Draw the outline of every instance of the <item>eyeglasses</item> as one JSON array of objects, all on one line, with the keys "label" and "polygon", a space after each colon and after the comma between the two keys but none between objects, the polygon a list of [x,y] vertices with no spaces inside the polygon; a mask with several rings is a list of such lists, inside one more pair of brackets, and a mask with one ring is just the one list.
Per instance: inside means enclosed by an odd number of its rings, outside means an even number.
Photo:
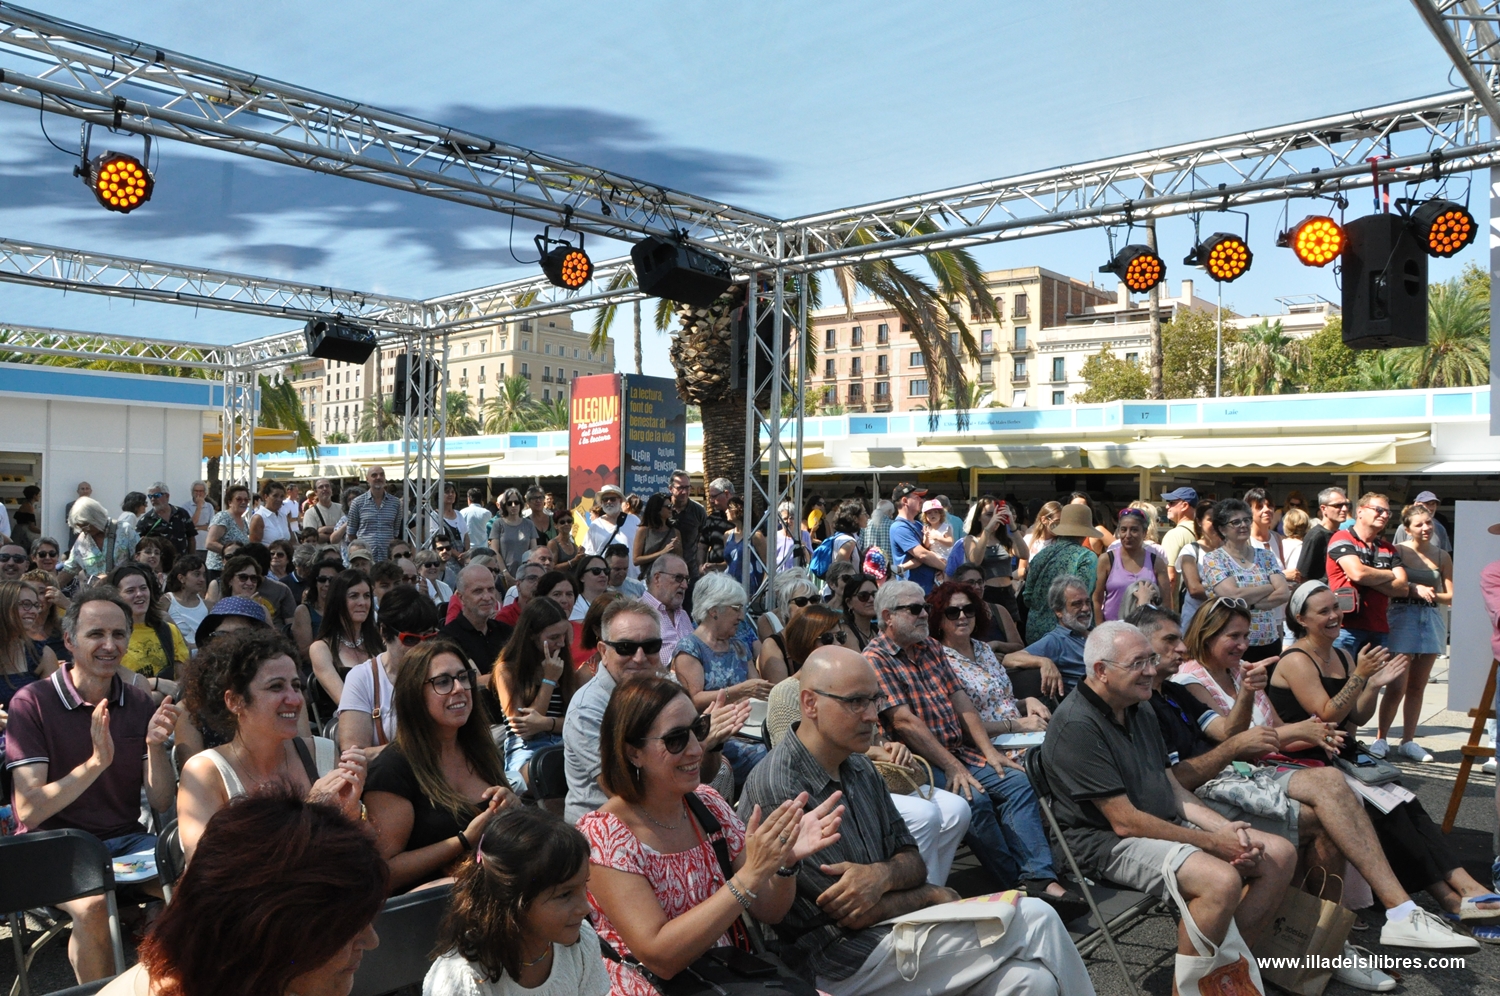
[{"label": "eyeglasses", "polygon": [[168,497],[168,493],[160,493],[154,492],[148,494],[148,498],[153,501]]},{"label": "eyeglasses", "polygon": [[521,507],[522,503],[517,501],[510,501],[502,503],[502,508]]},{"label": "eyeglasses", "polygon": [[435,552],[442,553],[446,553],[452,549],[451,545],[444,544],[442,545],[435,545],[434,548]]},{"label": "eyeglasses", "polygon": [[616,641],[601,640],[600,642],[610,647],[619,655],[626,658],[633,658],[638,652],[642,651],[649,656],[659,655],[663,642],[661,638],[654,638],[642,641],[630,641],[626,640]]},{"label": "eyeglasses", "polygon": [[944,609],[943,614],[946,619],[952,621],[956,621],[962,616],[973,618],[977,617],[978,608],[972,603],[961,606],[956,606],[950,605]]},{"label": "eyeglasses", "polygon": [[433,689],[438,695],[445,696],[451,694],[454,690],[456,685],[468,690],[473,690],[475,682],[475,674],[471,669],[467,669],[456,674],[440,674],[427,679],[425,683],[431,685]]},{"label": "eyeglasses", "polygon": [[242,572],[233,576],[232,580],[245,583],[259,583],[259,575],[252,572]]},{"label": "eyeglasses", "polygon": [[851,595],[852,599],[863,602],[873,600],[875,594],[875,590],[862,590]]},{"label": "eyeglasses", "polygon": [[1252,520],[1248,518],[1236,518],[1227,521],[1225,524],[1230,528],[1247,528],[1251,525]]},{"label": "eyeglasses", "polygon": [[665,572],[661,572],[657,577],[664,577],[678,584],[685,584],[690,580],[690,575]]},{"label": "eyeglasses", "polygon": [[1367,505],[1361,507],[1370,511],[1377,517],[1387,517],[1391,514],[1391,510],[1387,507]]},{"label": "eyeglasses", "polygon": [[904,611],[909,613],[914,617],[920,617],[927,614],[929,610],[928,604],[923,602],[894,606],[891,611]]},{"label": "eyeglasses", "polygon": [[833,596],[813,595],[815,596],[800,596],[789,599],[790,604],[800,607],[806,607],[809,603],[816,604],[823,604],[824,602],[833,600]]},{"label": "eyeglasses", "polygon": [[41,548],[34,555],[36,559],[56,559],[60,555],[58,550],[46,548]]},{"label": "eyeglasses", "polygon": [[610,569],[599,567],[590,567],[581,572],[587,575],[604,576],[610,573]]},{"label": "eyeglasses", "polygon": [[23,610],[32,610],[32,611],[40,609],[41,603],[36,600],[22,600],[17,603],[19,608]]},{"label": "eyeglasses", "polygon": [[1128,662],[1118,662],[1102,658],[1102,663],[1115,667],[1130,673],[1139,673],[1157,668],[1160,663],[1160,656],[1155,653],[1147,657]]},{"label": "eyeglasses", "polygon": [[439,629],[433,629],[421,633],[399,632],[397,638],[403,647],[410,648],[416,647],[422,643],[439,635]]},{"label": "eyeglasses", "polygon": [[1347,509],[1350,503],[1347,501],[1341,501],[1337,502],[1329,502],[1324,504],[1323,507],[1339,509]]},{"label": "eyeglasses", "polygon": [[882,693],[877,693],[873,695],[858,695],[848,696],[832,693],[817,689],[812,689],[815,694],[838,701],[852,712],[861,715],[873,706],[877,713],[885,711],[888,706],[888,698]]},{"label": "eyeglasses", "polygon": [[832,630],[822,633],[818,638],[820,645],[827,646],[843,643],[846,638],[846,633],[842,630]]},{"label": "eyeglasses", "polygon": [[702,714],[691,725],[674,729],[659,737],[643,737],[637,742],[638,746],[648,740],[660,740],[665,750],[672,755],[680,754],[686,749],[689,733],[700,743],[706,742],[713,722],[708,714]]},{"label": "eyeglasses", "polygon": [[316,584],[321,585],[326,585],[331,583],[337,575],[324,575],[317,577]]},{"label": "eyeglasses", "polygon": [[0,563],[10,562],[13,563],[25,563],[28,559],[26,555],[22,554],[0,554]]}]

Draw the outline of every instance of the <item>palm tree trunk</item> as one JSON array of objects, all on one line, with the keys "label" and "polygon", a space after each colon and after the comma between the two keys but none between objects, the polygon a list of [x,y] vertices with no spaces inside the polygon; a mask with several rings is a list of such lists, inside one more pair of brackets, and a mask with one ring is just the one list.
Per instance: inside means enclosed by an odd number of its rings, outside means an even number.
[{"label": "palm tree trunk", "polygon": [[642,373],[643,356],[642,351],[641,308],[639,300],[633,302],[633,338],[635,371],[638,375]]}]

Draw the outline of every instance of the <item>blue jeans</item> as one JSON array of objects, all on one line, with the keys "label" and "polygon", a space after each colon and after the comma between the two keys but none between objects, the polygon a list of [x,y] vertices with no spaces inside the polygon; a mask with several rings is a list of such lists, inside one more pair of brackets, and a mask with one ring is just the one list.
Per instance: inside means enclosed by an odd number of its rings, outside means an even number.
[{"label": "blue jeans", "polygon": [[[999,882],[1002,889],[1009,889],[1024,881],[1053,881],[1057,878],[1034,790],[1023,772],[1009,768],[1000,773],[988,764],[967,768],[986,790],[969,799],[972,815],[969,832],[965,840],[982,864]],[[945,773],[935,769],[934,776],[938,788],[947,788]]]},{"label": "blue jeans", "polygon": [[156,843],[156,835],[142,832],[137,832],[113,838],[105,839],[103,842],[111,857],[117,858],[144,851],[154,850]]},{"label": "blue jeans", "polygon": [[731,738],[723,746],[723,757],[730,765],[734,773],[734,781],[736,793],[742,788],[751,771],[769,753],[764,744]]},{"label": "blue jeans", "polygon": [[1388,633],[1362,629],[1346,628],[1341,630],[1333,645],[1349,653],[1351,657],[1357,659],[1360,650],[1366,646],[1373,644],[1383,646],[1387,643]]},{"label": "blue jeans", "polygon": [[522,775],[522,769],[536,753],[545,747],[562,744],[562,735],[557,733],[548,733],[540,734],[529,740],[524,740],[512,733],[508,733],[505,740],[504,757],[507,778],[512,788],[519,793],[528,789],[528,780]]}]

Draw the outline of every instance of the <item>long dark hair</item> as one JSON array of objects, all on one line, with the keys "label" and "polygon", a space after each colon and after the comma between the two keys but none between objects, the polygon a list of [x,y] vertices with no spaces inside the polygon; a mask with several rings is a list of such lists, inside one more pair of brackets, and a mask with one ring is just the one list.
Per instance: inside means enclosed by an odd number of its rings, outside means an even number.
[{"label": "long dark hair", "polygon": [[[460,824],[466,824],[477,812],[477,808],[448,782],[443,773],[435,723],[428,711],[425,698],[431,664],[440,655],[452,655],[467,668],[467,659],[462,649],[449,639],[440,637],[424,643],[403,659],[394,682],[392,706],[400,718],[394,743],[410,766],[420,789],[435,809],[449,811]],[[457,743],[473,771],[492,786],[508,786],[502,756],[490,732],[490,720],[476,676],[471,695],[473,706],[469,718],[457,734]]]},{"label": "long dark hair", "polygon": [[[342,562],[335,558],[325,557],[314,564],[309,573],[302,594],[302,603],[316,609],[318,587],[316,581],[319,574],[326,568],[333,568],[337,574],[344,570]],[[329,583],[331,589],[333,582]]]},{"label": "long dark hair", "polygon": [[[328,645],[335,663],[339,660],[339,641],[352,626],[347,607],[347,593],[350,588],[359,584],[370,585],[370,579],[364,572],[353,569],[348,569],[341,572],[329,586],[317,639]],[[373,656],[383,651],[385,646],[378,629],[372,599],[372,608],[359,631],[365,652]]]},{"label": "long dark hair", "polygon": [[641,522],[644,527],[651,529],[666,529],[671,527],[666,517],[666,509],[670,499],[667,494],[659,492],[652,495],[647,501],[641,516]]},{"label": "long dark hair", "polygon": [[517,980],[522,969],[522,941],[527,910],[542,893],[575,877],[589,859],[589,843],[579,831],[545,809],[512,807],[495,814],[485,825],[475,862],[463,862],[431,958],[455,951],[481,969],[489,982],[498,983],[503,974]]},{"label": "long dark hair", "polygon": [[[568,622],[570,615],[549,597],[539,596],[532,599],[521,613],[510,638],[501,653],[495,668],[513,700],[525,705],[533,700],[541,689],[544,656],[539,644],[540,633],[559,622]],[[570,658],[572,634],[570,625],[562,655],[564,668],[556,689],[562,693],[565,709],[576,687],[576,673]]]},{"label": "long dark hair", "polygon": [[118,590],[121,582],[127,577],[137,575],[145,579],[149,590],[149,599],[144,618],[144,624],[155,629],[165,620],[158,606],[162,592],[154,572],[145,566],[134,562],[117,565],[108,576],[108,583]]},{"label": "long dark hair", "polygon": [[[990,512],[1003,503],[1003,499],[996,498],[992,496],[985,496],[977,499],[975,510],[966,535],[976,537],[983,534],[985,526],[985,519]],[[996,535],[1003,548],[1012,553],[1015,549],[1009,526],[1002,520],[998,521],[999,529]]]}]

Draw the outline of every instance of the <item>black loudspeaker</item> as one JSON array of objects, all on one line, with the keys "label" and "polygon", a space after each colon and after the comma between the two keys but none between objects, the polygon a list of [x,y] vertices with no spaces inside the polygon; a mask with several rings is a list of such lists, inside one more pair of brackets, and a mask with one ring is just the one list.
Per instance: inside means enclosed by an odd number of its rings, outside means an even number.
[{"label": "black loudspeaker", "polygon": [[1427,341],[1427,304],[1428,258],[1403,216],[1382,213],[1359,218],[1344,226],[1346,242],[1342,257],[1342,302],[1343,342],[1353,349],[1381,349],[1425,345]]},{"label": "black loudspeaker", "polygon": [[419,393],[426,395],[431,413],[435,414],[441,373],[435,361],[429,361],[424,368],[419,366],[414,369],[415,360],[409,352],[396,355],[392,404],[393,414],[403,416],[416,407],[416,397],[408,390],[413,380]]},{"label": "black loudspeaker", "polygon": [[370,330],[335,319],[317,319],[309,320],[304,329],[308,355],[319,358],[355,364],[363,364],[376,347],[376,334]]},{"label": "black loudspeaker", "polygon": [[[730,386],[732,390],[747,390],[749,386],[747,376],[749,355],[748,351],[751,340],[747,306],[741,306],[732,313],[731,336],[731,369]],[[758,312],[756,332],[762,347],[756,358],[756,380],[764,382],[766,378],[768,358],[772,352],[774,331],[773,308],[765,307]],[[786,314],[782,328],[784,337],[790,339],[794,328],[792,315]],[[784,377],[790,372],[789,351],[784,348],[780,358]]]},{"label": "black loudspeaker", "polygon": [[634,245],[631,254],[639,288],[646,294],[700,307],[708,307],[732,285],[732,276],[729,264],[708,253],[680,242],[659,236],[651,236]]}]

